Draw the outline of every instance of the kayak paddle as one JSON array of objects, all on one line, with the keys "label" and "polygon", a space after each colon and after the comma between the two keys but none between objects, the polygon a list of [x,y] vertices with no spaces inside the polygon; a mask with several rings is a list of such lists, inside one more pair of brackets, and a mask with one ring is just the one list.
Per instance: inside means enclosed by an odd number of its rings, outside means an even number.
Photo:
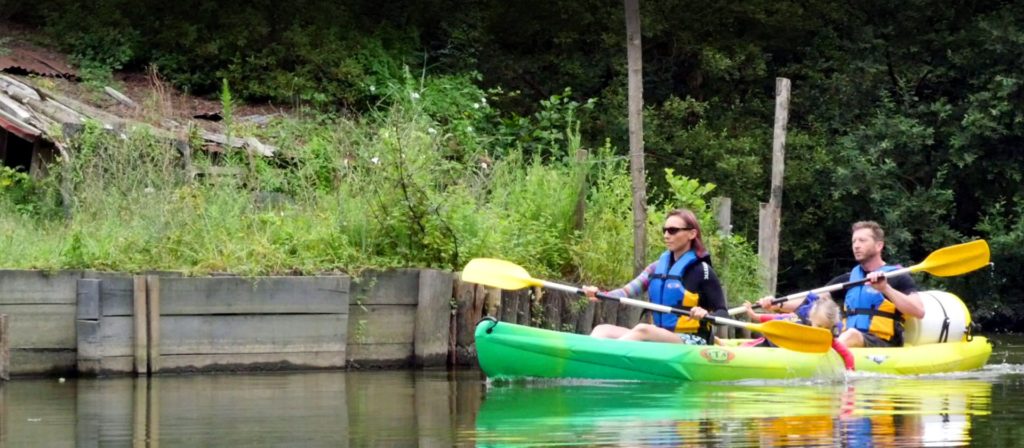
[{"label": "kayak paddle", "polygon": [[[708,315],[701,319],[716,324],[745,328],[761,334],[778,346],[799,352],[818,353],[827,352],[831,347],[832,335],[828,330],[781,320],[775,320],[763,323],[752,323]],[[461,274],[462,281],[480,284],[507,290],[515,290],[533,286],[539,286],[585,296],[584,291],[580,288],[532,278],[524,268],[513,263],[498,259],[478,258],[472,260],[466,265]],[[614,297],[598,292],[598,298],[658,312],[689,316],[689,311],[634,299]]]},{"label": "kayak paddle", "polygon": [[[884,273],[885,278],[889,278],[914,272],[923,271],[939,277],[947,277],[959,275],[976,270],[989,264],[990,256],[989,246],[985,240],[976,240],[939,249],[930,254],[923,262],[909,267],[898,269]],[[811,290],[773,299],[771,304],[776,305],[791,300],[803,299],[811,293],[818,294],[839,290],[868,282],[867,278],[831,285]],[[736,315],[745,311],[744,306],[729,309],[729,315]],[[760,308],[759,304],[754,304],[755,309]]]}]

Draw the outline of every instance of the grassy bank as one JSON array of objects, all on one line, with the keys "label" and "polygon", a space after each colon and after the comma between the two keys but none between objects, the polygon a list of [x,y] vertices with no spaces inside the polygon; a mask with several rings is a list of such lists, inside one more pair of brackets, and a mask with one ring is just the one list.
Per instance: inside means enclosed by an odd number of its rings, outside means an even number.
[{"label": "grassy bank", "polygon": [[[609,145],[591,150],[584,161],[575,157],[581,146],[573,111],[585,105],[559,100],[548,101],[544,115],[503,121],[487,104],[486,95],[457,79],[412,89],[396,87],[388,104],[358,118],[308,113],[277,121],[267,128],[232,128],[234,135],[257,135],[280,146],[282,157],[269,159],[237,153],[192,155],[193,170],[206,173],[214,165],[235,175],[197,178],[187,175],[180,152],[142,130],[121,139],[91,124],[70,144],[71,162],[52,167],[50,177],[39,182],[8,169],[0,181],[0,265],[6,268],[91,269],[124,271],[173,270],[197,274],[228,272],[246,275],[312,273],[406,266],[425,266],[457,270],[473,257],[500,257],[524,265],[535,276],[615,286],[631,279],[632,239],[628,160],[615,154]],[[695,209],[705,220],[708,241],[732,297],[750,298],[758,295],[757,260],[750,245],[739,238],[718,236],[707,199],[714,186],[668,172],[664,173],[672,191],[652,195],[667,198],[649,207],[650,260],[663,250],[658,230],[667,210],[680,206]],[[585,225],[575,227],[576,202],[585,188]]]}]

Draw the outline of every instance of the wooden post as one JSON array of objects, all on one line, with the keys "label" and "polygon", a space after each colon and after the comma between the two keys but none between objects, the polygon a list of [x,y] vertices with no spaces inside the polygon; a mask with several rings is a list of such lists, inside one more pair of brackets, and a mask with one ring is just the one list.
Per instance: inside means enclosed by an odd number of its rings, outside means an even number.
[{"label": "wooden post", "polygon": [[[725,236],[731,235],[731,198],[727,197],[717,197],[712,200],[719,232]],[[723,338],[730,338],[734,336],[735,332],[735,327],[721,325],[723,326],[716,327],[716,337]],[[723,292],[726,296],[726,303],[728,303],[728,292],[727,288],[723,288]]]},{"label": "wooden post", "polygon": [[786,78],[776,78],[776,98],[775,119],[773,135],[771,181],[770,199],[767,205],[762,205],[761,220],[759,236],[759,254],[766,268],[765,288],[768,292],[774,294],[776,289],[778,262],[779,240],[783,183],[786,130],[788,120],[791,82]]},{"label": "wooden post", "polygon": [[628,82],[628,110],[630,157],[630,168],[632,183],[634,239],[634,273],[638,274],[646,267],[646,226],[647,222],[643,132],[642,116],[643,98],[641,20],[640,22],[639,0],[625,0],[625,12],[627,36]]},{"label": "wooden post", "polygon": [[576,154],[577,167],[580,171],[578,196],[575,210],[574,223],[574,228],[578,231],[582,231],[585,223],[585,218],[586,200],[588,185],[588,170],[585,164],[588,158],[588,151],[583,149],[579,149]]},{"label": "wooden post", "polygon": [[148,375],[149,371],[148,354],[148,321],[149,317],[147,303],[147,284],[145,276],[138,275],[133,277],[133,339],[134,369],[136,374],[142,376]]},{"label": "wooden post", "polygon": [[716,216],[716,220],[720,231],[723,235],[727,236],[731,235],[732,224],[731,223],[731,198],[727,197],[715,197],[713,201]]},{"label": "wooden post", "polygon": [[[0,380],[9,380],[9,348],[8,325],[8,318],[6,314],[0,314]],[[0,408],[0,411],[5,411],[4,409]],[[6,412],[0,412],[2,414]]]},{"label": "wooden post", "polygon": [[147,334],[148,342],[147,346],[148,370],[150,374],[159,372],[160,366],[160,286],[159,275],[146,275],[146,286]]}]

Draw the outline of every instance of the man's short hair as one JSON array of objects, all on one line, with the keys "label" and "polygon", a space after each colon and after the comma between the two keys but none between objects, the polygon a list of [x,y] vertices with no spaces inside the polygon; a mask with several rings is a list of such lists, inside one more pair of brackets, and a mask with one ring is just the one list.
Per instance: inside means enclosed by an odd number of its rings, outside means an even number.
[{"label": "man's short hair", "polygon": [[885,241],[885,235],[884,231],[878,223],[874,221],[858,221],[852,225],[851,233],[855,232],[861,229],[869,229],[872,231],[873,237],[876,241],[883,242]]}]

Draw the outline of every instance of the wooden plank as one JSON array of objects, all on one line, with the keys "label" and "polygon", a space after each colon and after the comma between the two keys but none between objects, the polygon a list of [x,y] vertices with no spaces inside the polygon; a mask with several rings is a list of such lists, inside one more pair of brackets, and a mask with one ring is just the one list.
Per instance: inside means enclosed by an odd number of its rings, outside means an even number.
[{"label": "wooden plank", "polygon": [[[9,380],[10,351],[8,341],[8,319],[6,314],[0,314],[0,380]],[[0,404],[0,410],[4,409],[1,402]],[[0,411],[0,415],[4,414]]]},{"label": "wooden plank", "polygon": [[596,304],[588,301],[586,305],[578,319],[575,330],[576,333],[581,334],[588,334],[592,331],[596,306]]},{"label": "wooden plank", "polygon": [[155,373],[163,373],[209,371],[295,370],[338,368],[343,368],[346,364],[346,353],[343,349],[338,351],[284,352],[233,354],[164,354],[161,359],[161,369]]},{"label": "wooden plank", "polygon": [[528,290],[524,290],[523,299],[519,301],[517,308],[517,321],[523,325],[532,325],[531,314],[531,309],[533,305],[533,301],[536,294],[540,290],[539,288],[532,293]]},{"label": "wooden plank", "polygon": [[347,360],[350,367],[356,368],[379,367],[404,367],[413,364],[413,343],[383,343],[369,344],[349,343],[347,347]]},{"label": "wooden plank", "polygon": [[625,305],[619,305],[617,315],[616,324],[623,327],[631,328],[639,322],[643,309],[636,307]]},{"label": "wooden plank", "polygon": [[543,323],[541,327],[552,330],[560,331],[560,325],[564,300],[562,295],[556,293],[552,294],[553,290],[543,295],[541,299],[541,303],[543,310]]},{"label": "wooden plank", "polygon": [[453,283],[452,273],[429,269],[422,269],[419,274],[418,303],[415,314],[414,333],[414,352],[416,365],[423,366],[435,366],[444,365],[447,357],[451,321],[452,317]]},{"label": "wooden plank", "polygon": [[77,271],[59,271],[55,273],[35,270],[0,270],[0,305],[65,304],[74,305],[76,301],[76,282],[81,277],[81,273]]},{"label": "wooden plank", "polygon": [[377,271],[364,271],[360,277],[352,280],[351,291],[351,300],[353,304],[372,305],[416,305],[418,300],[417,290],[419,285],[419,270],[408,269],[381,272]]},{"label": "wooden plank", "polygon": [[80,320],[98,320],[100,316],[100,291],[101,281],[96,279],[78,279],[76,285],[77,309],[76,318]]},{"label": "wooden plank", "polygon": [[411,344],[414,340],[416,309],[410,306],[380,305],[362,307],[352,306],[348,321],[347,336],[346,340],[350,343],[368,344],[387,343],[394,343]]},{"label": "wooden plank", "polygon": [[12,349],[30,348],[35,349],[69,349],[74,350],[77,346],[75,331],[75,316],[76,310],[74,304],[44,304],[40,305],[0,305],[0,313],[9,314],[9,344]]},{"label": "wooden plank", "polygon": [[105,376],[134,374],[134,357],[130,356],[121,356],[119,357],[109,357],[90,359],[79,358],[77,361],[77,374],[83,376],[94,376],[98,377]]},{"label": "wooden plank", "polygon": [[81,320],[77,321],[78,343],[79,358],[102,358],[110,356],[135,356],[134,331],[134,323],[131,317],[116,316],[118,317],[107,317],[99,321],[91,321]]},{"label": "wooden plank", "polygon": [[131,316],[133,308],[133,277],[128,275],[115,273],[104,273],[87,271],[83,274],[83,278],[100,280],[100,307],[103,316]]},{"label": "wooden plank", "polygon": [[161,316],[159,344],[158,349],[161,356],[185,354],[231,354],[254,353],[317,352],[333,352],[344,351],[347,315],[337,314],[322,315],[230,315],[208,316]]},{"label": "wooden plank", "polygon": [[472,343],[472,337],[476,323],[480,318],[479,313],[475,307],[477,295],[478,285],[462,282],[457,280],[456,293],[456,303],[457,307],[456,316],[455,338],[456,346],[466,347]]},{"label": "wooden plank", "polygon": [[522,291],[517,290],[503,290],[501,292],[500,321],[518,324],[518,316],[517,314],[519,301],[521,300]]},{"label": "wooden plank", "polygon": [[158,371],[160,367],[160,333],[161,329],[160,320],[160,277],[156,275],[146,275],[146,284],[147,346],[147,350],[148,372],[152,373]]},{"label": "wooden plank", "polygon": [[148,348],[149,342],[148,331],[147,285],[145,276],[133,276],[133,305],[134,311],[132,315],[133,324],[132,328],[133,358],[134,372],[140,375],[147,375],[149,372]]},{"label": "wooden plank", "polygon": [[10,359],[9,372],[12,377],[19,376],[62,375],[72,374],[76,370],[77,358],[75,349],[57,350],[46,350],[20,349],[10,348]]},{"label": "wooden plank", "polygon": [[252,278],[230,277],[204,278],[162,278],[160,283],[161,315],[236,314],[282,314],[287,313],[306,314],[310,313],[341,314],[348,312],[348,299],[350,278],[346,276],[325,276],[321,277],[258,277]]}]

